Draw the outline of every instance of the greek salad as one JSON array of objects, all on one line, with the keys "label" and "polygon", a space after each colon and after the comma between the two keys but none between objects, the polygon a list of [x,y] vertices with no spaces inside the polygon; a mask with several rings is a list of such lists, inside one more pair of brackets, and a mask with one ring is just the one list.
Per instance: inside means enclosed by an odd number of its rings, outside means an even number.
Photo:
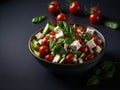
[{"label": "greek salad", "polygon": [[37,32],[31,40],[30,43],[30,47],[35,56],[36,56],[45,60],[49,62],[55,63],[58,64],[80,64],[93,59],[102,51],[103,47],[103,42],[100,37],[93,28],[87,27],[87,26],[72,24],[68,24],[70,23],[63,21],[59,21],[61,22],[57,22],[57,25],[52,24],[51,22],[47,22],[46,26],[44,27],[42,31]]}]

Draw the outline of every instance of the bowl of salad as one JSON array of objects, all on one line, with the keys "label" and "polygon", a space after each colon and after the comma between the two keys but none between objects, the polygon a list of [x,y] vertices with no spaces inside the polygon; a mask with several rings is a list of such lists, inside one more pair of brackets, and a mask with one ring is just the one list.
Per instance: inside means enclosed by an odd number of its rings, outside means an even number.
[{"label": "bowl of salad", "polygon": [[46,27],[41,28],[31,35],[28,45],[30,51],[35,58],[37,58],[37,61],[42,65],[52,72],[61,73],[74,73],[83,72],[88,70],[97,64],[100,60],[104,53],[106,45],[106,42],[104,37],[99,31],[92,27],[87,25],[77,24],[69,24],[68,22],[60,21],[55,25],[50,22],[46,22],[48,23],[44,26]]}]

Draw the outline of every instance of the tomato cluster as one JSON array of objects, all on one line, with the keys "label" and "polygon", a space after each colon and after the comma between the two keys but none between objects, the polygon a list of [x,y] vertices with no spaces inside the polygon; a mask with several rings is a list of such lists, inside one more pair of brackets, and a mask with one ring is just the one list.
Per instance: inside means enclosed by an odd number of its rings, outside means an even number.
[{"label": "tomato cluster", "polygon": [[95,24],[100,22],[101,18],[100,20],[101,12],[101,8],[97,6],[92,6],[89,11],[90,14],[89,19],[91,23],[95,23]]},{"label": "tomato cluster", "polygon": [[[67,15],[66,14],[61,12],[62,10],[61,11],[61,6],[59,2],[56,0],[53,1],[52,0],[48,6],[48,10],[51,14],[56,15],[57,15],[56,20],[56,22],[61,21],[67,21]],[[71,2],[68,8],[69,12],[72,14],[79,14],[81,10],[81,6],[79,1],[74,1],[72,2]]]},{"label": "tomato cluster", "polygon": [[[52,0],[48,6],[48,10],[51,14],[56,15],[57,15],[56,18],[56,22],[61,21],[67,21],[67,17],[66,13],[62,13],[61,10],[62,12],[61,7],[61,6],[58,0],[53,0],[53,2]],[[90,22],[95,24],[100,22],[101,20],[101,8],[98,6],[91,6],[93,7],[89,8],[89,11],[88,11],[90,15],[89,18],[89,20]],[[68,9],[71,14],[78,15],[81,11],[81,3],[78,1],[76,0],[71,2],[70,1]]]}]

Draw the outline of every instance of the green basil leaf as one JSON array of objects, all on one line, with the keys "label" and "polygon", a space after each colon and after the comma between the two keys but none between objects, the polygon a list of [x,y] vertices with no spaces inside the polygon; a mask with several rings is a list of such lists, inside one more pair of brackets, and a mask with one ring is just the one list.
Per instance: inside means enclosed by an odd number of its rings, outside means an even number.
[{"label": "green basil leaf", "polygon": [[91,77],[90,77],[87,82],[87,86],[96,85],[100,83],[101,82],[99,78],[95,75]]},{"label": "green basil leaf", "polygon": [[47,17],[48,16],[42,16],[44,15],[40,16],[37,16],[32,19],[32,23],[36,24],[41,22],[45,20]]},{"label": "green basil leaf", "polygon": [[119,27],[119,23],[114,21],[107,21],[103,24],[106,24],[104,25],[112,29],[117,29]]}]

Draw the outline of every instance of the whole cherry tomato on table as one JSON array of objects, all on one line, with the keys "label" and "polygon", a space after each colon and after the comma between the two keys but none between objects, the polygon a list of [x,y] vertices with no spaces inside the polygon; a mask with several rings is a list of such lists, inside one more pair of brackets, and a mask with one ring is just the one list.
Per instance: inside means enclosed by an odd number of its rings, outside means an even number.
[{"label": "whole cherry tomato on table", "polygon": [[58,1],[54,0],[53,2],[52,0],[48,6],[48,11],[52,14],[56,15],[60,13],[61,7],[60,3]]},{"label": "whole cherry tomato on table", "polygon": [[81,7],[80,2],[76,1],[72,1],[74,2],[71,2],[69,8],[69,12],[72,14],[79,14],[81,10]]},{"label": "whole cherry tomato on table", "polygon": [[61,21],[67,21],[67,15],[65,13],[61,13],[57,15],[59,16],[56,17],[56,22]]},{"label": "whole cherry tomato on table", "polygon": [[95,24],[100,22],[100,15],[98,14],[91,14],[89,18],[89,20],[90,22]]},{"label": "whole cherry tomato on table", "polygon": [[92,6],[89,11],[90,14],[101,14],[101,8],[98,6]]}]

